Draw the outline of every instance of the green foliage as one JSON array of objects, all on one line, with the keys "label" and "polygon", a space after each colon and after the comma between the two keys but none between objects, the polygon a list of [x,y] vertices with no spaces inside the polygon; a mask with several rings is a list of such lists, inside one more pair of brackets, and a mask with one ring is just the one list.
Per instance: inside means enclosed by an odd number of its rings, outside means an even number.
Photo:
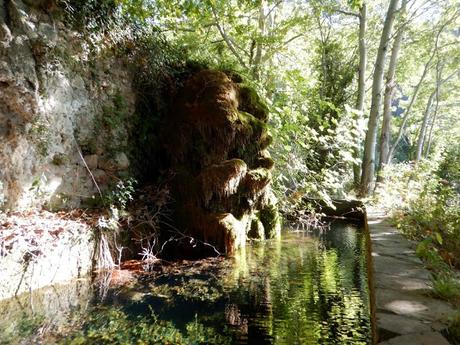
[{"label": "green foliage", "polygon": [[334,130],[338,124],[339,116],[346,103],[351,101],[350,87],[357,70],[356,63],[350,61],[356,61],[356,56],[347,57],[345,53],[345,48],[340,41],[329,40],[324,42],[318,42],[317,45],[316,57],[314,61],[315,65],[315,70],[318,71],[317,84],[312,91],[312,99],[309,111],[309,117],[310,126],[321,134],[327,134],[328,129]]},{"label": "green foliage", "polygon": [[453,192],[452,188],[439,181],[439,178],[434,177],[430,180],[425,180],[424,185],[418,197],[409,201],[404,212],[395,214],[398,227],[406,234],[412,238],[420,240],[422,239],[431,238],[433,245],[446,251],[445,255],[447,260],[452,264],[459,264],[456,257],[455,253],[460,252],[460,198],[458,194]]},{"label": "green foliage", "polygon": [[13,320],[12,327],[5,329],[0,329],[0,345],[15,344],[17,343],[18,333],[22,339],[26,339],[32,343],[31,338],[38,333],[40,329],[44,326],[45,320],[46,319],[44,315],[36,314],[29,314],[23,311],[17,319]]},{"label": "green foliage", "polygon": [[[357,13],[364,2],[360,0],[290,2],[233,0],[229,1],[161,0],[106,0],[100,1],[60,0],[73,23],[91,33],[105,33],[91,37],[122,37],[123,44],[116,50],[127,57],[135,73],[135,87],[138,93],[136,114],[130,134],[133,164],[140,180],[157,179],[164,159],[158,139],[162,122],[170,109],[173,97],[193,70],[208,67],[216,69],[237,71],[258,91],[272,114],[270,126],[275,143],[270,150],[278,168],[275,178],[275,189],[285,211],[292,209],[302,195],[329,199],[334,196],[342,197],[347,195],[352,187],[351,167],[360,163],[360,145],[363,139],[365,114],[358,114],[349,107],[355,103],[358,51],[358,20],[348,12]],[[432,50],[434,34],[432,20],[426,20],[408,11],[407,18],[420,18],[406,23],[407,39],[401,51],[396,79],[399,88],[395,97],[408,94],[416,83]],[[396,151],[396,157],[407,160],[420,126],[420,118],[428,89],[433,81],[433,66],[431,66],[421,93],[416,101],[404,135],[405,140]],[[368,60],[373,61],[381,32],[382,14],[386,7],[382,2],[368,3],[366,43],[368,47]],[[448,71],[455,70],[459,60],[449,56],[457,56],[453,36],[446,31],[440,41],[438,58]],[[434,131],[433,146],[440,147],[441,142],[438,128],[448,128],[456,111],[447,107],[439,115]],[[439,14],[438,27],[455,9],[448,3],[423,5],[419,10]],[[116,127],[123,119],[116,115],[105,120],[103,126]],[[420,186],[416,186],[417,191],[413,194],[410,187],[404,187],[410,196],[400,195],[406,202],[417,194]],[[455,99],[455,92],[440,94],[440,102]],[[393,123],[399,125],[402,119],[395,117]],[[368,64],[367,76],[375,66]],[[268,110],[263,107],[256,110],[263,114]],[[116,114],[113,109],[105,109],[105,113]],[[407,107],[408,100],[402,100],[400,105]],[[439,231],[440,236],[445,237],[444,231]]]},{"label": "green foliage", "polygon": [[393,221],[402,232],[410,238],[419,241],[416,251],[417,255],[424,260],[426,266],[433,271],[433,291],[438,297],[449,300],[457,300],[460,296],[460,288],[457,277],[450,267],[455,266],[460,266],[458,255],[460,251],[460,196],[457,190],[458,156],[458,147],[451,147],[442,156],[440,162],[423,161],[416,164],[399,164],[391,168],[387,167],[384,173],[386,181],[385,188],[378,191],[378,201],[386,204],[393,213]]},{"label": "green foliage", "polygon": [[359,147],[360,139],[363,135],[365,124],[361,114],[348,107],[341,111],[338,125],[333,129],[329,129],[322,135],[308,124],[308,118],[305,113],[306,108],[301,106],[296,108],[288,107],[281,108],[272,121],[275,127],[273,157],[278,168],[275,172],[275,184],[277,195],[284,209],[289,210],[301,201],[302,196],[307,196],[330,200],[330,196],[343,197],[351,188],[352,177],[349,169],[354,163],[359,162],[354,153]]},{"label": "green foliage", "polygon": [[117,18],[118,10],[117,0],[59,0],[58,3],[65,11],[68,20],[76,29],[83,30],[90,32],[95,32],[108,30],[117,24]]},{"label": "green foliage", "polygon": [[133,178],[129,178],[127,179],[118,181],[112,190],[108,192],[105,196],[105,202],[110,205],[114,205],[121,209],[125,209],[128,203],[133,200],[133,197],[135,192],[135,188],[137,181]]},{"label": "green foliage", "polygon": [[460,284],[457,278],[452,275],[447,276],[443,276],[437,277],[433,279],[433,291],[436,296],[442,299],[447,300],[454,300],[460,298]]},{"label": "green foliage", "polygon": [[45,193],[44,186],[46,185],[47,181],[46,175],[43,173],[40,175],[35,177],[32,182],[30,187],[29,190],[30,191],[34,193],[36,197],[40,198],[44,196],[46,192]]},{"label": "green foliage", "polygon": [[127,119],[127,106],[125,101],[123,97],[120,93],[113,96],[111,104],[103,106],[102,111],[102,116],[97,118],[96,119],[95,130],[97,133],[94,134],[100,133],[101,128],[104,127],[111,129],[116,129],[122,127]]},{"label": "green foliage", "polygon": [[51,137],[50,128],[49,124],[43,119],[39,118],[34,118],[29,129],[28,133],[35,145],[36,149],[38,153],[42,158],[48,156]]},{"label": "green foliage", "polygon": [[449,323],[450,323],[448,328],[444,335],[445,335],[450,342],[455,345],[459,345],[460,343],[460,312],[458,312],[457,315],[452,318]]},{"label": "green foliage", "polygon": [[441,162],[436,172],[438,176],[454,190],[458,193],[460,193],[460,144],[456,144],[458,145],[453,145],[447,149]]}]

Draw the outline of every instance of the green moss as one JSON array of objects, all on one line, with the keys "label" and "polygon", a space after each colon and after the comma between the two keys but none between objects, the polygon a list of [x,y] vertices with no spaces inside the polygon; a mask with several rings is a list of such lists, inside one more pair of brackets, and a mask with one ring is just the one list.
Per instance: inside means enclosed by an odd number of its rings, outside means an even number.
[{"label": "green moss", "polygon": [[246,176],[244,183],[244,187],[241,189],[242,195],[249,196],[251,199],[254,195],[258,195],[270,182],[272,178],[271,173],[268,169],[263,168],[254,169],[249,171]]},{"label": "green moss", "polygon": [[273,140],[273,138],[270,133],[266,132],[264,132],[259,141],[259,148],[263,150],[264,149],[265,149],[272,144]]},{"label": "green moss", "polygon": [[247,131],[254,135],[259,135],[260,137],[263,133],[267,132],[267,124],[256,117],[250,113],[245,111],[239,111],[238,114],[238,119]]},{"label": "green moss", "polygon": [[52,159],[52,164],[57,166],[61,166],[67,163],[68,161],[68,156],[64,154],[60,153],[58,153],[54,155]]},{"label": "green moss", "polygon": [[97,133],[100,129],[105,127],[111,129],[116,129],[122,126],[127,119],[128,116],[127,111],[127,106],[126,102],[121,94],[117,93],[112,97],[111,104],[105,105],[102,108],[102,116],[97,118],[96,117],[95,130]]},{"label": "green moss", "polygon": [[36,149],[38,153],[41,157],[46,157],[48,154],[49,148],[51,141],[51,137],[50,126],[44,119],[36,118],[31,122],[31,126],[28,133],[35,145]]},{"label": "green moss", "polygon": [[259,168],[272,169],[275,163],[273,159],[269,157],[259,157],[261,158],[257,158],[255,163],[257,168]]},{"label": "green moss", "polygon": [[281,218],[278,211],[277,207],[274,205],[267,205],[266,207],[260,210],[259,214],[260,220],[264,226],[265,232],[265,237],[268,239],[279,238],[281,230]]},{"label": "green moss", "polygon": [[265,240],[265,230],[263,225],[259,218],[259,213],[255,213],[257,214],[254,214],[251,220],[251,223],[250,228],[248,234],[248,238],[261,240]]},{"label": "green moss", "polygon": [[238,143],[237,150],[238,157],[241,158],[252,166],[251,162],[257,157],[259,151],[267,147],[270,142],[271,137],[268,131],[267,124],[261,121],[252,115],[243,111],[238,112],[239,133],[238,137],[243,139]]},{"label": "green moss", "polygon": [[240,109],[251,114],[260,120],[264,121],[266,122],[268,118],[269,110],[267,106],[261,99],[255,89],[246,85],[242,85],[244,86],[240,86]]},{"label": "green moss", "polygon": [[242,75],[235,71],[223,68],[222,71],[223,72],[235,83],[241,83],[243,82],[243,78]]},{"label": "green moss", "polygon": [[251,179],[254,181],[266,181],[267,179],[271,179],[271,174],[269,170],[265,168],[260,168],[252,170],[247,174],[251,175]]}]

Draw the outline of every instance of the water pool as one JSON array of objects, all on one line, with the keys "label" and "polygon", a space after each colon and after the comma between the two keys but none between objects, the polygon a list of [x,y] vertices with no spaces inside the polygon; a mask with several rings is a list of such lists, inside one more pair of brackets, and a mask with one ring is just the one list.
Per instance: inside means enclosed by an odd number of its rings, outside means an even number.
[{"label": "water pool", "polygon": [[198,261],[187,261],[155,267],[149,274],[142,274],[121,284],[102,284],[103,288],[94,287],[89,294],[85,294],[85,302],[66,309],[65,315],[59,317],[60,323],[53,324],[38,312],[26,313],[39,319],[29,325],[28,333],[24,331],[24,320],[16,321],[11,318],[9,328],[3,327],[4,337],[0,336],[0,344],[40,343],[81,344],[327,344],[371,344],[371,324],[367,268],[366,236],[363,231],[351,224],[336,222],[331,224],[330,229],[314,233],[294,232],[286,228],[281,241],[254,242],[231,259],[215,258]]}]

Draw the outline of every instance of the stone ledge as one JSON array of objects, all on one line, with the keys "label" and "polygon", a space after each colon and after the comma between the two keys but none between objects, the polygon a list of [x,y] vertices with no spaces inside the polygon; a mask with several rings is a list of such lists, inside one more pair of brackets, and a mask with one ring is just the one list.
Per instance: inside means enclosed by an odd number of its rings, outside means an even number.
[{"label": "stone ledge", "polygon": [[85,276],[91,271],[93,255],[95,246],[93,233],[89,224],[77,219],[71,219],[65,216],[44,211],[39,212],[31,212],[24,214],[16,213],[6,217],[0,224],[0,300],[15,296],[38,289],[42,287]]}]

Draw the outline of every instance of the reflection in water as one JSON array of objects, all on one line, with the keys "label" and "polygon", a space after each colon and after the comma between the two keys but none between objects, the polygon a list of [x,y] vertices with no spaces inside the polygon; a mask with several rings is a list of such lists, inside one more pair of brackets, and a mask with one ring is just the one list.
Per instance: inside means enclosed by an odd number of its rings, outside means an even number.
[{"label": "reflection in water", "polygon": [[[101,332],[107,337],[107,324],[115,325],[115,333],[129,333],[136,338],[148,333],[146,339],[152,340],[152,333],[161,333],[163,337],[174,335],[174,341],[169,338],[162,343],[202,344],[370,344],[370,316],[367,278],[365,237],[351,225],[338,223],[332,225],[330,230],[315,236],[302,233],[285,233],[281,241],[257,242],[242,251],[232,260],[220,259],[189,263],[158,274],[141,277],[137,283],[128,287],[110,291],[104,301],[95,303],[94,312],[87,315],[87,322],[61,342],[68,343],[70,338],[79,339],[79,345],[91,338],[93,343],[103,343],[97,332]],[[116,320],[108,311],[118,312]],[[139,334],[132,330],[141,328]],[[153,322],[148,319],[155,315]]]}]

